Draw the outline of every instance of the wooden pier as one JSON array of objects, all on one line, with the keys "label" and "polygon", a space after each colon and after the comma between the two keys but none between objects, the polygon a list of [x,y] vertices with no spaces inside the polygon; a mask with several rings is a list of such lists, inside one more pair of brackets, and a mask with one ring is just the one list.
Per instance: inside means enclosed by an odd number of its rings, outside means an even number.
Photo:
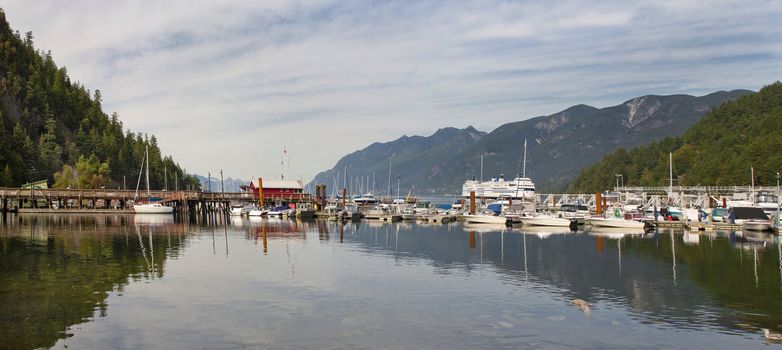
[{"label": "wooden pier", "polygon": [[[105,212],[119,213],[131,211],[134,201],[142,201],[146,199],[146,194],[140,194],[136,198],[136,192],[131,190],[103,189],[38,189],[0,188],[0,212],[4,213],[14,211],[20,212],[97,213]],[[150,191],[150,197],[155,198],[166,205],[174,207],[176,212],[185,213],[205,213],[214,212],[229,213],[231,203],[242,204],[255,203],[259,202],[259,197],[245,192],[210,192],[188,191]],[[294,203],[311,202],[312,198],[307,194],[277,194],[264,196],[263,203],[272,203],[279,202]]]}]

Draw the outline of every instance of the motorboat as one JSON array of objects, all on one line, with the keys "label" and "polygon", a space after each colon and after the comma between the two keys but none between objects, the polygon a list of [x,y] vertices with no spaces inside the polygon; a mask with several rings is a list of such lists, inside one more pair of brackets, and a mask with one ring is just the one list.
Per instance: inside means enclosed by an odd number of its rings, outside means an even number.
[{"label": "motorboat", "polygon": [[592,217],[587,220],[590,225],[597,227],[620,228],[638,229],[642,229],[645,227],[645,223],[640,221],[629,220],[619,217]]},{"label": "motorboat", "polygon": [[743,229],[747,230],[756,231],[770,231],[772,228],[772,224],[770,220],[764,220],[748,219],[743,221],[742,226],[743,224]]},{"label": "motorboat", "polygon": [[526,226],[539,226],[562,227],[570,227],[571,220],[562,217],[558,217],[546,214],[541,214],[536,216],[521,216],[521,222]]},{"label": "motorboat", "polygon": [[415,211],[415,208],[410,207],[406,207],[400,211],[400,215],[401,215],[403,220],[415,220],[417,219],[417,215]]},{"label": "motorboat", "polygon": [[463,215],[465,221],[469,223],[492,224],[506,224],[508,219],[504,216],[495,215],[494,213],[487,213],[483,213],[475,214],[467,214]]},{"label": "motorboat", "polygon": [[253,217],[258,217],[265,216],[268,214],[268,210],[261,208],[253,208],[248,212],[248,216]]},{"label": "motorboat", "polygon": [[232,205],[229,213],[231,217],[232,216],[241,216],[243,207],[242,205]]},{"label": "motorboat", "polygon": [[293,209],[288,206],[278,206],[268,211],[267,215],[270,216],[286,216],[293,212]]},{"label": "motorboat", "polygon": [[755,231],[767,231],[772,229],[772,225],[771,221],[762,209],[758,207],[733,207],[729,209],[729,213],[728,218],[736,224],[742,225],[743,229]]}]

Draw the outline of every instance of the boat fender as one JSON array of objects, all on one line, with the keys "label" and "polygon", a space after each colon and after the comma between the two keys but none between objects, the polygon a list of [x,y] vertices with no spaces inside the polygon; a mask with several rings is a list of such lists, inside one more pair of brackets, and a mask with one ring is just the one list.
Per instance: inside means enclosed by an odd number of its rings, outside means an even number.
[{"label": "boat fender", "polygon": [[613,211],[614,217],[619,218],[621,217],[621,211],[617,208]]}]

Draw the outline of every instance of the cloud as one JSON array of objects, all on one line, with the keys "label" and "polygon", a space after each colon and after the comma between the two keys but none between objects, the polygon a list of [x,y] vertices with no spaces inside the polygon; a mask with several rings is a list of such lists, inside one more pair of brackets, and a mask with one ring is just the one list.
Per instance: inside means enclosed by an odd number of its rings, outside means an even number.
[{"label": "cloud", "polygon": [[574,104],[613,105],[642,94],[705,93],[720,89],[755,88],[779,79],[782,29],[775,23],[782,17],[782,4],[775,2],[636,2],[528,1],[390,2],[330,1],[254,1],[221,3],[201,1],[51,2],[12,1],[2,5],[12,26],[22,32],[33,31],[37,48],[51,50],[57,63],[66,66],[72,78],[102,92],[107,111],[117,111],[128,128],[157,135],[163,149],[191,171],[216,173],[221,167],[228,176],[251,178],[279,174],[279,157],[285,145],[291,157],[291,176],[308,178],[334,164],[339,157],[377,141],[387,141],[405,134],[430,134],[442,126],[474,126],[487,131],[503,123],[554,113]]}]

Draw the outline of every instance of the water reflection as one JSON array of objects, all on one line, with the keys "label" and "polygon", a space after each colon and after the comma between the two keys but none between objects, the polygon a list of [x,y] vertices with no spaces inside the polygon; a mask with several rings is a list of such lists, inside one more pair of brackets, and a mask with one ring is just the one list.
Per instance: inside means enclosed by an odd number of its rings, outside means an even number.
[{"label": "water reflection", "polygon": [[[736,232],[685,233],[666,231],[642,235],[609,230],[578,232],[560,229],[451,224],[426,225],[367,222],[342,224],[338,222],[233,218],[195,225],[163,216],[14,216],[0,225],[0,301],[4,308],[0,316],[0,336],[10,348],[32,348],[71,344],[100,348],[117,339],[101,338],[102,331],[124,340],[129,322],[140,328],[154,319],[158,329],[172,335],[183,330],[176,323],[207,316],[219,324],[217,334],[211,326],[191,322],[190,338],[157,338],[151,343],[123,343],[120,347],[170,346],[195,347],[257,346],[310,347],[412,347],[514,347],[531,342],[563,347],[630,346],[640,341],[652,347],[698,347],[709,341],[724,347],[762,339],[762,327],[778,333],[782,322],[782,247],[779,239],[763,234]],[[238,330],[249,321],[262,329]],[[604,338],[594,339],[591,334],[605,334]],[[127,310],[145,310],[130,316]]]}]

